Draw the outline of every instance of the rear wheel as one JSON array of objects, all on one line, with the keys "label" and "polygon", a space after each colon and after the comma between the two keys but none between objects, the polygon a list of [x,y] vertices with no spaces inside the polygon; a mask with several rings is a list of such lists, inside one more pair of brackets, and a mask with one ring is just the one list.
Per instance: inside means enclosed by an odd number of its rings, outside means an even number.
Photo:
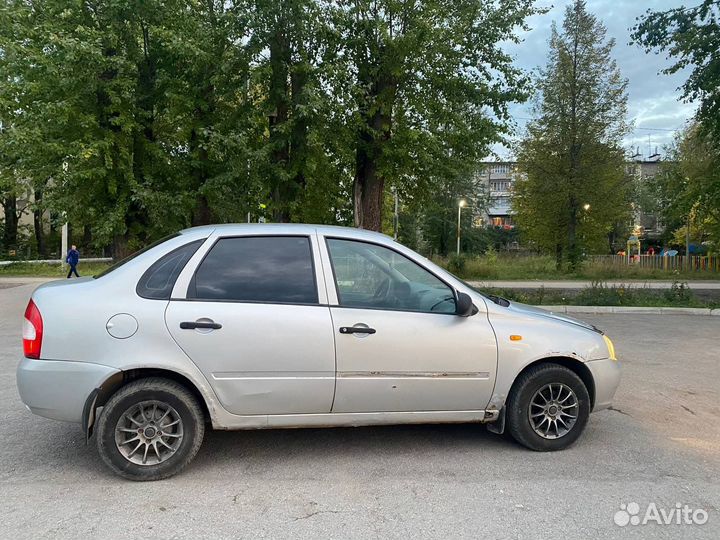
[{"label": "rear wheel", "polygon": [[519,443],[535,451],[552,451],[566,448],[575,442],[582,432],[588,420],[590,411],[590,401],[589,394],[585,385],[578,375],[568,368],[555,364],[542,364],[531,368],[520,376],[515,382],[507,404],[506,419],[510,435]]},{"label": "rear wheel", "polygon": [[104,407],[97,424],[97,445],[99,453],[106,465],[117,474],[127,479],[141,481],[164,479],[178,473],[193,459],[200,447],[204,434],[204,420],[202,411],[194,396],[183,386],[173,381],[160,378],[148,378],[129,383],[113,395]]}]

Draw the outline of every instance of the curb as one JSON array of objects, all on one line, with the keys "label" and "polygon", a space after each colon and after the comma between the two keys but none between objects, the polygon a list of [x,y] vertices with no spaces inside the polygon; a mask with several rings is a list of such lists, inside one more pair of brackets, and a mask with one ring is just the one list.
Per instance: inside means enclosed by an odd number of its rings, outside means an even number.
[{"label": "curb", "polygon": [[666,315],[684,315],[707,316],[720,316],[720,309],[700,308],[695,308],[649,307],[600,306],[553,305],[541,305],[536,307],[558,313],[563,313],[570,314],[574,313],[597,314],[643,314]]}]

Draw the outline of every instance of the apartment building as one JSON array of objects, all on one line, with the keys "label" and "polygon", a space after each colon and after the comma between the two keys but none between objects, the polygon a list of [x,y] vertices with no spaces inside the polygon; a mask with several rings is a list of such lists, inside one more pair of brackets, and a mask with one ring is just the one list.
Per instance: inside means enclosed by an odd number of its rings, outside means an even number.
[{"label": "apartment building", "polygon": [[[483,224],[510,228],[514,227],[512,204],[513,186],[518,174],[517,163],[513,161],[501,161],[497,162],[484,162],[479,174],[481,183],[489,194],[490,200],[489,205],[482,220]],[[640,183],[651,183],[658,171],[661,162],[660,155],[656,152],[651,154],[646,157],[638,151],[626,162],[626,172],[629,177]],[[640,206],[635,204],[633,222],[636,233],[645,238],[656,239],[662,234],[664,226],[656,214],[644,211]]]},{"label": "apartment building", "polygon": [[512,205],[512,188],[516,171],[516,162],[484,162],[480,174],[480,180],[489,194],[490,202],[483,219],[483,224],[510,228],[514,227]]}]

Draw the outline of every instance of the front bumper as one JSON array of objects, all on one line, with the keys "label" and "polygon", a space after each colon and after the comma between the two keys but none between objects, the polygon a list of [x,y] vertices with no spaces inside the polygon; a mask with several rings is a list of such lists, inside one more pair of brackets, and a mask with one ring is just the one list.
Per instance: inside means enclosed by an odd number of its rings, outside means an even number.
[{"label": "front bumper", "polygon": [[49,360],[39,360],[23,358],[17,369],[17,384],[20,397],[29,410],[35,414],[51,419],[81,423],[84,403],[91,392],[119,370],[106,366],[92,363]]},{"label": "front bumper", "polygon": [[621,373],[620,361],[609,359],[594,360],[584,363],[590,370],[593,377],[595,388],[595,402],[593,411],[605,409],[611,406],[613,398],[620,381]]}]

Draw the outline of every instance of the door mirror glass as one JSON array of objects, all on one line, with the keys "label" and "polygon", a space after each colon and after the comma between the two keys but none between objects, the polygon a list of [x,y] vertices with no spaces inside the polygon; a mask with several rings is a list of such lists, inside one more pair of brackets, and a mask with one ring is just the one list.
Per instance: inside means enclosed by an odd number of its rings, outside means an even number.
[{"label": "door mirror glass", "polygon": [[471,298],[468,294],[461,292],[457,292],[456,309],[456,315],[463,317],[467,317],[473,315],[477,312]]}]

